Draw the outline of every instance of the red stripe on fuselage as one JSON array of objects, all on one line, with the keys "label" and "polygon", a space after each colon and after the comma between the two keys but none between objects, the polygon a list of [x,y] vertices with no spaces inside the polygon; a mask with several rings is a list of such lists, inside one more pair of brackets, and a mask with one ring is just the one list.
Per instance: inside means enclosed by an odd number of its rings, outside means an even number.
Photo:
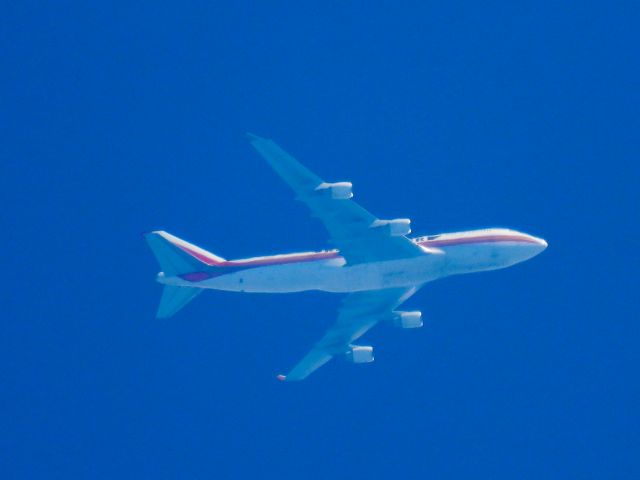
[{"label": "red stripe on fuselage", "polygon": [[212,266],[220,266],[222,263],[215,260],[188,248],[189,247],[182,246],[172,242],[173,245],[179,248],[207,265]]},{"label": "red stripe on fuselage", "polygon": [[225,265],[243,267],[243,266],[250,267],[296,263],[321,260],[338,258],[340,256],[339,251],[335,250],[333,251],[308,253],[304,254],[294,254],[284,257],[275,256],[252,260],[243,260],[229,261],[225,262]]},{"label": "red stripe on fuselage", "polygon": [[[293,254],[285,256],[274,256],[257,259],[240,260],[230,261],[217,261],[202,254],[183,246],[173,244],[199,260],[205,264],[210,266],[221,267],[249,268],[315,261],[338,258],[341,256],[338,250],[298,254]],[[482,235],[484,236],[473,236],[444,239],[437,239],[421,242],[418,244],[427,247],[447,247],[480,243],[514,242],[537,243],[536,239],[522,235]]]},{"label": "red stripe on fuselage", "polygon": [[538,241],[530,237],[522,235],[483,235],[485,236],[465,237],[461,237],[446,239],[440,239],[428,240],[419,244],[430,247],[450,246],[454,246],[466,244],[479,243],[513,242],[538,243]]},{"label": "red stripe on fuselage", "polygon": [[177,247],[196,258],[207,265],[221,267],[252,267],[304,262],[337,258],[340,256],[337,250],[322,252],[316,252],[300,254],[293,254],[285,256],[274,256],[256,259],[224,261],[216,261],[187,247],[174,244]]}]

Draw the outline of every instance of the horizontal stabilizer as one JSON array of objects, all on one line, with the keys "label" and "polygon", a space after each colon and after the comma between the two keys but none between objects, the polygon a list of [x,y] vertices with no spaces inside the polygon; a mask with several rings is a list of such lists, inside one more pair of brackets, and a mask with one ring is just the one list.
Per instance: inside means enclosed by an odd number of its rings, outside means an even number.
[{"label": "horizontal stabilizer", "polygon": [[[225,259],[163,231],[154,231],[144,235],[146,240],[162,269],[162,278],[188,275],[201,273],[224,264]],[[165,284],[157,314],[157,318],[168,318],[177,312],[199,294],[203,289],[183,286],[166,285]]]},{"label": "horizontal stabilizer", "polygon": [[165,285],[156,317],[159,318],[167,318],[172,316],[204,290],[199,288]]}]

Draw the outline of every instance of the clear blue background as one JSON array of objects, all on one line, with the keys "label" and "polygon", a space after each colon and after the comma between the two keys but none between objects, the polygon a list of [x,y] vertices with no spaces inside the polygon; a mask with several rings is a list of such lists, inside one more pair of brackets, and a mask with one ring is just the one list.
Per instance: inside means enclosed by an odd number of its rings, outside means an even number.
[{"label": "clear blue background", "polygon": [[[0,324],[0,477],[5,478],[413,478],[568,479],[638,478],[639,470],[638,145],[638,8],[636,2],[449,2],[439,6],[416,2],[236,3],[204,2],[24,3],[4,5],[1,23],[1,154],[2,320]],[[278,296],[207,292],[170,320],[153,319],[161,289],[153,280],[158,268],[139,233],[160,227],[228,258],[326,248],[326,233],[244,140],[246,130],[274,139],[327,180],[353,180],[358,201],[379,217],[410,216],[417,235],[500,225],[545,237],[551,245],[540,257],[508,270],[448,279],[428,285],[406,305],[423,311],[427,323],[421,331],[400,331],[381,325],[364,338],[377,348],[377,362],[363,367],[335,361],[301,384],[281,384],[273,377],[291,367],[334,320],[340,297],[320,292]]]}]

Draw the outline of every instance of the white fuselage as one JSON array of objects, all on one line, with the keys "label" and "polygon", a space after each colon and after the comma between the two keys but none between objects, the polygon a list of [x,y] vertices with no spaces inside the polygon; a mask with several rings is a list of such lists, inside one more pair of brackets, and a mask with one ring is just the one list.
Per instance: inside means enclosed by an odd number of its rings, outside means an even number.
[{"label": "white fuselage", "polygon": [[504,229],[488,229],[416,238],[412,241],[426,248],[424,256],[396,260],[348,265],[338,251],[315,252],[229,261],[204,272],[181,277],[166,277],[160,273],[158,280],[165,284],[243,292],[284,293],[317,290],[332,292],[351,292],[420,285],[446,276],[505,268],[533,257],[545,249],[547,245],[544,240],[516,231]]}]

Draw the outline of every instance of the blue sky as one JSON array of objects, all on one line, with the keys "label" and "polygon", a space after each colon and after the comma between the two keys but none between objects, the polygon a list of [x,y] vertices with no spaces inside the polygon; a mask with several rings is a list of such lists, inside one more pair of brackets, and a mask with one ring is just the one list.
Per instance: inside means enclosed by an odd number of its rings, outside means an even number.
[{"label": "blue sky", "polygon": [[[205,2],[118,2],[110,4],[19,2],[3,11],[1,176],[4,313],[0,325],[0,472],[3,478],[345,478],[638,478],[638,247],[638,6],[631,2],[519,3],[332,2],[321,5]],[[448,279],[428,285],[406,304],[424,312],[425,328],[407,332],[381,326],[364,337],[376,347],[376,363],[360,367],[335,361],[301,384],[282,385],[273,376],[291,367],[333,321],[340,297],[320,292],[278,296],[206,292],[171,320],[153,319],[161,289],[153,280],[158,268],[139,233],[160,227],[227,258],[325,248],[327,234],[247,144],[245,131],[272,138],[325,179],[353,181],[358,202],[381,218],[410,217],[417,235],[492,226],[512,227],[546,238],[551,246],[539,257],[508,270]]]}]

